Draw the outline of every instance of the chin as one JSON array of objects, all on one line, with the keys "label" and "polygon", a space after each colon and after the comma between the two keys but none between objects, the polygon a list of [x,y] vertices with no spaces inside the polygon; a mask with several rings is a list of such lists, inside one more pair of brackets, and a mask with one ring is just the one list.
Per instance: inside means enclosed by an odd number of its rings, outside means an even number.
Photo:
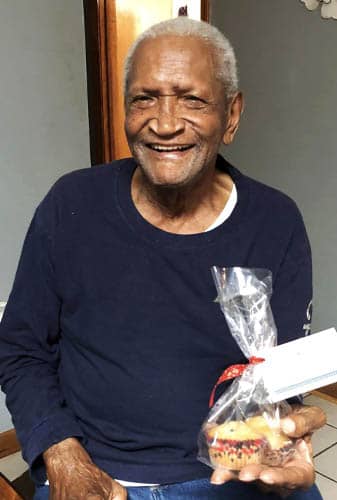
[{"label": "chin", "polygon": [[159,188],[168,189],[181,189],[194,184],[199,178],[198,174],[193,175],[193,174],[187,177],[182,177],[178,175],[165,175],[167,176],[159,175],[153,175],[153,172],[149,172],[142,169],[148,181],[154,186]]},{"label": "chin", "polygon": [[140,168],[146,178],[153,186],[167,188],[182,188],[197,182],[202,175],[202,171],[191,170],[183,172],[181,165],[166,166],[162,165],[152,167],[150,162],[145,164],[138,162]]},{"label": "chin", "polygon": [[191,183],[187,182],[183,182],[174,181],[170,182],[152,182],[152,185],[160,189],[167,190],[167,191],[172,190],[176,190],[183,189]]}]

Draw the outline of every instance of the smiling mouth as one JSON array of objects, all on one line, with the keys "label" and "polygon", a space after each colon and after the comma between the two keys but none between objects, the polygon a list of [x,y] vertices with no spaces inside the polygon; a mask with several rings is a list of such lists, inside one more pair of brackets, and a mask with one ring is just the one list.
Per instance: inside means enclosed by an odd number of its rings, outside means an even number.
[{"label": "smiling mouth", "polygon": [[157,152],[162,153],[177,152],[181,152],[186,151],[190,149],[195,146],[193,144],[189,145],[176,145],[168,146],[156,144],[150,144],[150,143],[145,146]]}]

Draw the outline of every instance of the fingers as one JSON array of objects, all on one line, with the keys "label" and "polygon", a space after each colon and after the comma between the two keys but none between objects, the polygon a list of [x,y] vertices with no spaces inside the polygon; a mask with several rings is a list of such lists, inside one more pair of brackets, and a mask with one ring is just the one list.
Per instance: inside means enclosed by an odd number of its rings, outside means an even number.
[{"label": "fingers", "polygon": [[288,416],[281,420],[281,427],[282,431],[290,437],[301,437],[314,431],[325,425],[326,421],[326,416],[324,412],[319,408],[314,406],[302,406],[297,408]]},{"label": "fingers", "polygon": [[306,447],[307,445],[307,450],[309,454],[311,461],[313,457],[313,451],[312,438],[312,434],[308,434],[302,437],[303,441],[305,441]]},{"label": "fingers", "polygon": [[314,479],[315,475],[312,467],[306,466],[308,467],[291,467],[283,469],[280,468],[268,469],[262,472],[260,476],[260,480],[269,485],[273,485],[284,488],[289,490],[300,489],[305,489],[310,487],[314,483]]},{"label": "fingers", "polygon": [[312,445],[311,440],[307,441],[308,437],[304,438],[306,439],[300,440],[297,444],[297,451],[299,452],[301,459],[307,462],[308,464],[313,465],[313,461],[312,456],[313,455],[312,450]]},{"label": "fingers", "polygon": [[315,474],[309,448],[303,439],[297,445],[298,458],[296,460],[292,461],[290,466],[266,468],[260,474],[259,479],[269,485],[274,485],[288,490],[292,490],[298,488],[305,489],[310,487],[314,482]]},{"label": "fingers", "polygon": [[290,461],[282,467],[270,467],[265,465],[259,464],[250,465],[243,468],[238,475],[238,479],[245,482],[258,481],[267,486],[266,491],[271,490],[285,493],[286,495],[287,490],[292,490],[298,488],[308,488],[313,484],[315,475],[309,448],[304,440],[300,440],[296,447],[296,459]]},{"label": "fingers", "polygon": [[254,481],[258,479],[259,479],[261,473],[264,469],[268,468],[267,466],[260,464],[251,464],[253,465],[248,465],[243,468],[240,472],[238,476],[239,480],[247,482]]},{"label": "fingers", "polygon": [[246,466],[237,473],[231,472],[225,469],[216,469],[213,473],[211,477],[211,483],[216,484],[222,484],[230,480],[237,479],[241,481],[248,482],[257,480],[260,476],[261,472],[269,467],[264,465],[258,464],[253,464]]},{"label": "fingers", "polygon": [[314,483],[315,474],[311,457],[310,450],[307,444],[304,440],[299,440],[296,445],[296,453],[295,458],[286,463],[283,467],[271,467],[261,464],[254,464],[246,466],[237,474],[224,469],[216,469],[213,473],[211,479],[211,483],[216,484],[222,484],[230,480],[237,479],[244,482],[259,481],[266,485],[269,490],[268,485],[274,491],[278,491],[283,496],[288,494],[287,492],[298,488],[303,489],[309,488]]},{"label": "fingers", "polygon": [[219,468],[215,470],[214,471],[209,481],[213,484],[219,485],[234,479],[237,479],[237,475],[229,470]]}]

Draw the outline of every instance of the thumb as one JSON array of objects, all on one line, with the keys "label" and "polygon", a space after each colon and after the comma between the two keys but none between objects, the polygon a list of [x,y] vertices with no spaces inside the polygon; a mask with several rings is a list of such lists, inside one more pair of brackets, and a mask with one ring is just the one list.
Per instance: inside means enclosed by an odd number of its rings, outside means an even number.
[{"label": "thumb", "polygon": [[300,440],[297,445],[297,449],[301,456],[307,463],[312,464],[313,464],[313,462],[308,444],[304,441],[306,440]]},{"label": "thumb", "polygon": [[281,427],[282,431],[290,437],[299,437],[299,438],[316,430],[323,426],[326,422],[326,417],[324,413],[320,408],[312,406],[302,406],[294,411],[286,417],[281,420]]}]

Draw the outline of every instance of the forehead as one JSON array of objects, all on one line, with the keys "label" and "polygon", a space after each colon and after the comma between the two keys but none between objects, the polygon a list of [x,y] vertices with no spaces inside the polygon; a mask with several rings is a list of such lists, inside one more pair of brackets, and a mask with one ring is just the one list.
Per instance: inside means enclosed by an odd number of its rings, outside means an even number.
[{"label": "forehead", "polygon": [[194,84],[209,86],[216,83],[216,67],[214,50],[203,40],[196,37],[188,36],[160,36],[156,38],[143,40],[137,48],[134,54],[131,67],[129,82],[129,88],[135,85],[147,87],[157,86],[188,85]]}]

